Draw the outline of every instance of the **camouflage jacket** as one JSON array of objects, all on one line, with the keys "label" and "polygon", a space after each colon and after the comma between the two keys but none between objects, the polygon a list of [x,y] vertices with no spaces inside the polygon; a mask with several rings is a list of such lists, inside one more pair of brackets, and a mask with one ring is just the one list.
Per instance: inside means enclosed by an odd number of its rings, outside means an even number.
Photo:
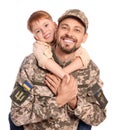
[{"label": "camouflage jacket", "polygon": [[87,68],[79,70],[73,73],[73,75],[78,81],[78,101],[76,109],[72,110],[67,104],[60,108],[59,109],[56,102],[56,98],[50,90],[46,85],[44,81],[45,79],[45,75],[47,71],[39,67],[36,59],[33,54],[32,54],[27,57],[26,57],[22,63],[19,71],[17,77],[13,92],[19,85],[22,86],[23,82],[26,81],[31,84],[32,88],[28,97],[26,98],[24,102],[20,104],[20,105],[13,101],[12,100],[11,111],[11,117],[14,123],[19,126],[22,125],[24,126],[24,130],[76,130],[80,118],[88,124],[96,126],[103,122],[106,117],[106,111],[103,107],[102,109],[100,104],[96,99],[91,88],[97,83],[102,86],[100,79],[99,78],[99,70],[97,66],[90,59],[90,61]]}]

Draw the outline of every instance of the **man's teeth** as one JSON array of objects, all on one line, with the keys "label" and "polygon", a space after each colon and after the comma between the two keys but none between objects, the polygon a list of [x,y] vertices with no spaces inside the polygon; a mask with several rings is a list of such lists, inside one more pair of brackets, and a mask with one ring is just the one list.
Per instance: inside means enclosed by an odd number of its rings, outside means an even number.
[{"label": "man's teeth", "polygon": [[65,42],[72,43],[74,41],[68,40],[64,40]]}]

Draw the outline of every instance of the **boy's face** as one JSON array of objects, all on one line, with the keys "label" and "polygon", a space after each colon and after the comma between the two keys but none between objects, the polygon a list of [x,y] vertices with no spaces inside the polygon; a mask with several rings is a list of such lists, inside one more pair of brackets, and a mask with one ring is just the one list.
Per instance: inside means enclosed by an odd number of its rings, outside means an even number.
[{"label": "boy's face", "polygon": [[57,27],[56,23],[48,19],[41,19],[33,23],[32,24],[32,32],[34,36],[35,39],[40,41],[50,43],[54,40],[55,36],[56,29]]}]

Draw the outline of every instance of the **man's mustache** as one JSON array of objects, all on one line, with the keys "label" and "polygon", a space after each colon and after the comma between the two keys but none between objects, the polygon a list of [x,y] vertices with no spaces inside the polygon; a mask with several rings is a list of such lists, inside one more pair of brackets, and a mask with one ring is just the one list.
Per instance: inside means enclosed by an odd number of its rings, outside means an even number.
[{"label": "man's mustache", "polygon": [[68,39],[74,42],[77,42],[77,39],[73,38],[73,37],[66,34],[66,35],[61,37],[61,39],[66,40],[64,39]]}]

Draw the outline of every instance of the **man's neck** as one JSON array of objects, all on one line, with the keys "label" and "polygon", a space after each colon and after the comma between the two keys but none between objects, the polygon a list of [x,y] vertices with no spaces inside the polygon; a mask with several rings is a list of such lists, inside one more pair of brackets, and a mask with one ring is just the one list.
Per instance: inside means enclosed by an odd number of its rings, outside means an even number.
[{"label": "man's neck", "polygon": [[73,52],[74,53],[67,54],[62,51],[57,47],[56,46],[53,50],[54,58],[58,64],[59,64],[64,67],[65,66],[71,62],[75,59],[75,53]]}]

